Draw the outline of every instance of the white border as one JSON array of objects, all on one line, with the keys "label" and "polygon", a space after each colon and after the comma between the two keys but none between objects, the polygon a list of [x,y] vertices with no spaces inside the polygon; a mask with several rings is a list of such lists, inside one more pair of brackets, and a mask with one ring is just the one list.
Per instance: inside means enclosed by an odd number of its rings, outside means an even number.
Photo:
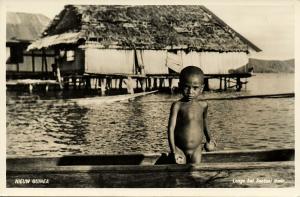
[{"label": "white border", "polygon": [[[5,15],[6,11],[5,6],[9,1],[0,0],[0,19],[1,23],[0,30],[0,49],[1,75],[0,79],[3,84],[0,89],[2,96],[0,96],[1,102],[0,112],[2,116],[0,127],[1,136],[0,139],[0,154],[1,158],[0,162],[0,196],[12,195],[33,196],[64,196],[68,195],[75,196],[153,196],[222,196],[268,196],[273,197],[278,196],[300,196],[299,177],[300,173],[297,167],[299,159],[299,151],[300,145],[296,143],[296,188],[290,188],[279,189],[275,188],[233,188],[219,189],[213,188],[185,189],[95,189],[76,188],[68,189],[48,189],[36,188],[32,189],[28,188],[24,189],[19,188],[17,189],[5,188],[5,163],[6,147],[5,140],[6,142],[5,127],[6,123],[5,96],[5,62],[3,57],[5,57]],[[79,4],[126,4],[130,5],[139,4],[194,4],[217,5],[226,5],[230,4],[239,5],[286,5],[290,4],[295,6],[295,54],[299,54],[300,40],[299,41],[300,30],[299,26],[300,22],[300,0],[254,0],[248,1],[238,0],[234,1],[224,0],[223,1],[215,0],[206,1],[202,0],[197,1],[191,0],[184,1],[172,0],[159,1],[151,0],[143,0],[142,2],[135,0],[129,0],[125,1],[119,0],[80,0],[64,0],[60,1],[56,0],[51,0],[54,2],[70,4],[70,3]],[[299,141],[299,129],[300,123],[296,121],[300,119],[299,111],[300,107],[299,98],[298,94],[300,89],[300,78],[299,74],[300,70],[299,66],[300,62],[299,57],[295,55],[296,62],[295,87],[296,96],[295,99],[295,107],[296,111],[295,115],[295,123],[296,137],[296,142]],[[28,6],[32,6],[39,0],[31,0]],[[17,2],[22,0],[9,0]]]}]

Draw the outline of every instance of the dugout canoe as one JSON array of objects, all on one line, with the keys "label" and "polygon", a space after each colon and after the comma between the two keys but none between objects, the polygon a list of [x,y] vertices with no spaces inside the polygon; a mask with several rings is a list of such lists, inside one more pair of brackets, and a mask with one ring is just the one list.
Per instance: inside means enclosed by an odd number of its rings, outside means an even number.
[{"label": "dugout canoe", "polygon": [[155,188],[178,187],[190,187],[194,188],[203,187],[294,187],[294,149],[288,148],[286,149],[258,150],[247,150],[237,151],[233,150],[210,152],[203,152],[203,162],[200,164],[189,164],[183,165],[173,164],[168,154],[132,154],[110,155],[75,155],[56,157],[9,157],[6,159],[7,171],[7,187],[64,187],[107,188]]}]

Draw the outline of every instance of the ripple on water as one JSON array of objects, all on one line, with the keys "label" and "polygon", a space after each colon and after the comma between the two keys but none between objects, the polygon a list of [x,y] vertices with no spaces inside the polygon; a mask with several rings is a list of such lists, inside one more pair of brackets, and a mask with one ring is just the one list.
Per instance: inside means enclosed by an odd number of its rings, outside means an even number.
[{"label": "ripple on water", "polygon": [[[70,154],[91,154],[137,152],[168,152],[167,127],[170,107],[173,100],[179,97],[175,96],[155,94],[148,97],[144,97],[131,102],[116,103],[112,105],[80,106],[73,103],[56,103],[43,102],[7,105],[7,155],[35,156],[40,155],[56,156]],[[218,149],[247,149],[293,147],[294,143],[294,99],[289,97],[284,99],[260,99],[209,101],[209,111],[208,115],[209,127],[218,144]],[[150,100],[155,102],[146,102]]]}]

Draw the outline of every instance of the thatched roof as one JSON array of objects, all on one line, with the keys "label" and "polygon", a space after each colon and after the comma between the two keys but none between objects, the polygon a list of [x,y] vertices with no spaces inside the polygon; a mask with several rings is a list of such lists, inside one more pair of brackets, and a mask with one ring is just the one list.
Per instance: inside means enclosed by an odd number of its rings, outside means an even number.
[{"label": "thatched roof", "polygon": [[19,13],[21,12],[7,12],[6,17],[6,42],[30,42],[35,40],[41,37],[41,34],[49,24],[50,20],[49,18],[41,14]]},{"label": "thatched roof", "polygon": [[[203,6],[189,5],[148,5],[138,6],[100,5],[67,5],[55,18],[44,32],[45,39],[50,36],[68,33],[80,32],[81,37],[78,37],[78,40],[82,38],[87,41],[95,41],[101,46],[107,48],[114,47],[125,48],[156,49],[178,49],[202,51],[219,51],[223,52],[236,51],[241,51],[248,52],[249,47],[257,51],[261,50],[232,29],[221,20]],[[40,48],[58,44],[57,42],[44,44],[40,39],[39,43],[35,43],[29,48]],[[70,43],[66,40],[61,40],[59,44]]]}]

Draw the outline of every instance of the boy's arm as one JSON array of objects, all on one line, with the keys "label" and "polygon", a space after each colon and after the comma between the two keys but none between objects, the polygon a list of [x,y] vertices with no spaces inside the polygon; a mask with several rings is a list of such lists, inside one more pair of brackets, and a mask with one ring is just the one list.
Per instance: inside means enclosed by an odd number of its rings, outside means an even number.
[{"label": "boy's arm", "polygon": [[206,140],[209,144],[211,141],[212,140],[213,140],[210,132],[208,128],[208,122],[207,118],[208,110],[208,104],[206,103],[205,102],[203,116],[204,128],[204,132],[206,139]]},{"label": "boy's arm", "polygon": [[174,134],[176,123],[177,116],[178,110],[178,106],[176,102],[174,102],[171,107],[169,119],[168,128],[168,140],[171,151],[171,153],[174,153],[175,151],[175,141]]}]

